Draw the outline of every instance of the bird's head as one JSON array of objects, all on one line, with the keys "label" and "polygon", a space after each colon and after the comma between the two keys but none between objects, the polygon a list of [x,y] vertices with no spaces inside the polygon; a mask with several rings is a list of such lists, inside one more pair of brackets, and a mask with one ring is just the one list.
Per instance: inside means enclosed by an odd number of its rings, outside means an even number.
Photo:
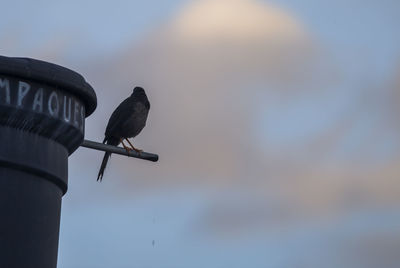
[{"label": "bird's head", "polygon": [[133,98],[140,102],[144,103],[147,109],[150,109],[150,104],[148,100],[147,96],[143,88],[141,87],[135,87],[132,94],[131,93],[131,98]]},{"label": "bird's head", "polygon": [[133,90],[132,96],[134,93],[135,95],[138,94],[145,94],[145,92],[143,88],[141,87],[135,87]]}]

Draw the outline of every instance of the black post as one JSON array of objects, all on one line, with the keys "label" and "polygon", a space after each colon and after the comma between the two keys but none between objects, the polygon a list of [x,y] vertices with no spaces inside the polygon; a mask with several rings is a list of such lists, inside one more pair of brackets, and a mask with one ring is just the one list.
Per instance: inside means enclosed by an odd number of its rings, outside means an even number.
[{"label": "black post", "polygon": [[10,58],[0,56],[0,216],[0,267],[55,268],[57,264],[61,200],[67,190],[68,174],[68,156],[74,152],[83,141],[85,118],[95,110],[97,102],[95,92],[81,75],[58,65],[27,58]]}]

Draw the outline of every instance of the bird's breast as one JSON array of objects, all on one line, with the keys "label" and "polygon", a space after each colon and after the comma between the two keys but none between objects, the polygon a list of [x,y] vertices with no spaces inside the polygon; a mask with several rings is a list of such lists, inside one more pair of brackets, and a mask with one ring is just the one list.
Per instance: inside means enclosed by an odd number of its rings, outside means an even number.
[{"label": "bird's breast", "polygon": [[145,127],[148,114],[148,110],[146,109],[141,109],[134,112],[133,112],[131,116],[126,120],[122,129],[122,135],[125,137],[134,137],[139,134],[144,127]]}]

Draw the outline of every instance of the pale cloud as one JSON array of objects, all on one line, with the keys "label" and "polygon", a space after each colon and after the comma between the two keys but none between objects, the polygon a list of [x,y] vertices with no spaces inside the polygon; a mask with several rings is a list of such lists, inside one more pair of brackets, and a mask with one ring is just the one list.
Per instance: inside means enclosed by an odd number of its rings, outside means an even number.
[{"label": "pale cloud", "polygon": [[[144,86],[148,91],[152,106],[148,125],[142,134],[135,140],[143,141],[162,156],[156,167],[151,166],[142,171],[149,181],[153,181],[165,174],[171,179],[184,178],[189,181],[206,180],[236,180],[247,170],[243,166],[257,158],[252,151],[256,144],[247,138],[252,129],[255,100],[259,91],[267,91],[274,87],[285,88],[290,88],[295,91],[304,90],[297,84],[306,72],[311,72],[315,58],[313,54],[314,45],[301,25],[283,11],[252,1],[199,1],[182,10],[175,19],[149,34],[120,54],[116,60],[105,63],[105,70],[100,80],[105,80],[99,91],[99,109],[113,109],[117,101],[125,97],[134,83]],[[194,42],[193,37],[186,32],[197,32],[198,18],[202,16],[207,17],[209,12],[218,12],[225,6],[229,14],[216,28],[226,29],[229,40],[218,35],[207,38],[202,37]],[[206,24],[200,33],[215,31],[214,24]],[[231,23],[244,25],[237,35],[235,28],[229,28]],[[128,160],[124,161],[124,169],[128,168]],[[247,21],[255,15],[255,21]],[[127,89],[116,92],[115,88]]]},{"label": "pale cloud", "polygon": [[175,87],[177,83],[190,86],[213,86],[216,82],[224,85],[254,81],[258,82],[273,81],[283,83],[283,75],[287,81],[294,76],[299,76],[299,65],[302,66],[303,75],[308,71],[307,64],[314,64],[317,49],[307,32],[301,24],[284,11],[254,1],[240,0],[231,1],[219,0],[217,1],[195,1],[179,12],[176,18],[162,26],[135,43],[125,51],[121,53],[120,60],[117,64],[122,70],[118,69],[118,73],[124,77],[135,78],[141,81],[145,78],[149,80],[160,80],[163,84],[170,83]]},{"label": "pale cloud", "polygon": [[[291,253],[287,249],[290,244],[283,244],[281,251],[293,258],[304,258],[304,266],[326,267],[326,259],[332,260],[331,267],[355,267],[366,260],[360,258],[377,245],[398,249],[398,239],[388,240],[378,232],[391,220],[384,217],[382,224],[360,233],[356,239],[348,238],[344,230],[354,235],[355,230],[345,227],[361,211],[366,211],[367,221],[355,223],[355,227],[365,227],[377,211],[396,210],[399,204],[399,157],[386,153],[387,147],[395,148],[399,132],[393,126],[398,126],[398,82],[372,83],[366,77],[352,77],[352,83],[345,79],[350,75],[327,54],[321,44],[296,17],[284,10],[256,1],[203,1],[191,2],[173,18],[115,53],[96,58],[78,70],[92,83],[98,95],[99,105],[96,111],[87,121],[86,138],[101,141],[108,118],[114,108],[129,95],[136,84],[146,89],[152,105],[147,126],[134,141],[135,146],[160,155],[160,162],[154,163],[113,155],[101,185],[94,183],[103,154],[81,148],[70,159],[70,191],[66,197],[69,207],[80,208],[83,203],[96,203],[105,225],[111,225],[119,213],[126,216],[126,210],[115,209],[123,207],[139,207],[149,214],[147,202],[153,198],[162,199],[159,209],[171,214],[172,222],[180,221],[179,231],[171,232],[171,226],[166,227],[169,236],[186,236],[188,242],[197,244],[193,254],[198,255],[197,241],[203,239],[204,256],[210,253],[209,245],[231,241],[237,247],[241,237],[257,243],[243,247],[252,251],[269,243],[275,249],[276,243],[264,240],[274,235],[300,245]],[[187,205],[188,215],[185,221],[176,220],[181,213],[176,204]],[[185,193],[190,197],[167,203],[177,192]],[[192,191],[199,195],[199,204],[191,206]],[[301,241],[297,239],[303,228],[310,228]],[[318,237],[313,249],[307,244],[314,235]],[[389,263],[397,262],[397,255],[388,253]],[[381,237],[383,242],[369,240],[369,234]],[[180,252],[187,248],[187,244],[178,246]],[[377,257],[386,256],[384,251],[379,251]],[[127,221],[137,225],[137,218]],[[101,249],[108,253],[109,244]],[[318,225],[329,224],[328,230]],[[339,252],[339,259],[330,252]],[[110,202],[108,211],[102,207]],[[137,204],[145,196],[146,202]],[[389,236],[398,234],[389,230]],[[119,236],[115,241],[127,239]],[[245,250],[240,250],[240,258]]]},{"label": "pale cloud", "polygon": [[[166,23],[123,50],[115,58],[107,58],[86,71],[98,92],[99,106],[97,111],[88,121],[87,135],[101,141],[108,116],[118,103],[129,94],[133,85],[141,85],[147,90],[152,106],[147,127],[134,141],[137,147],[160,154],[160,162],[154,164],[113,156],[105,175],[112,180],[119,194],[178,187],[201,187],[216,189],[216,201],[210,204],[210,211],[203,214],[204,226],[210,226],[209,219],[226,227],[226,222],[241,219],[233,228],[233,232],[251,229],[255,224],[258,228],[302,219],[306,215],[310,217],[324,217],[368,206],[398,204],[398,182],[394,179],[400,172],[395,167],[397,160],[380,164],[368,162],[368,170],[362,163],[382,147],[365,131],[360,131],[362,153],[343,145],[352,133],[359,131],[356,127],[369,110],[364,100],[375,105],[374,111],[379,110],[382,104],[376,104],[376,98],[364,91],[357,93],[358,88],[349,89],[350,95],[341,88],[346,84],[331,63],[329,56],[319,54],[323,50],[302,24],[286,11],[255,1],[195,1],[181,11],[176,18]],[[296,144],[269,144],[268,135],[260,139],[253,139],[260,123],[257,119],[277,110],[278,114],[288,109],[294,110],[281,122],[276,119],[267,127],[276,128],[280,125],[298,124],[300,130],[304,126],[296,121],[304,106],[322,115],[319,120],[328,122],[319,131],[298,138]],[[91,175],[94,179],[102,156],[96,153],[98,162],[90,163]],[[260,116],[258,108],[268,104],[267,100],[273,97],[277,100],[274,107],[264,109]],[[248,204],[237,209],[234,202],[225,202],[224,198],[233,194],[238,203]],[[388,131],[380,125],[373,130],[378,135]],[[342,106],[338,93],[351,100]],[[317,124],[309,118],[299,118],[311,126]],[[306,105],[293,109],[289,107],[305,100]],[[330,110],[336,110],[333,117],[323,116]],[[201,19],[210,15],[210,20],[202,24]],[[294,133],[284,133],[296,137],[294,128]],[[374,112],[378,119],[382,115]],[[226,10],[222,17],[217,15]],[[334,105],[329,104],[332,97]]]},{"label": "pale cloud", "polygon": [[301,39],[305,39],[306,34],[302,26],[290,15],[286,12],[270,5],[266,5],[255,1],[241,0],[206,0],[204,1],[197,1],[183,9],[176,19],[172,22],[174,33],[185,42],[199,42],[203,43],[208,41],[229,40],[247,42],[245,41],[254,42],[253,40],[268,39],[272,42],[287,42],[292,41],[297,42]]}]

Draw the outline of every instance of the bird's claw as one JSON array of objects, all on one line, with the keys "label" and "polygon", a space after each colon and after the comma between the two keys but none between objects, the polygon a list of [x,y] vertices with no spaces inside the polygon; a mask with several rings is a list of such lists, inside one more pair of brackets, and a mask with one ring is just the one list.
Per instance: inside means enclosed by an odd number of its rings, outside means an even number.
[{"label": "bird's claw", "polygon": [[130,139],[126,139],[126,140],[129,144],[131,148],[129,149],[132,149],[136,151],[139,155],[143,152],[143,150],[135,148],[129,140]]},{"label": "bird's claw", "polygon": [[141,154],[143,151],[144,150],[138,149],[134,150],[139,154]]},{"label": "bird's claw", "polygon": [[134,151],[140,155],[143,151],[143,150],[135,148],[129,148],[128,146],[124,146],[124,148],[129,155],[130,153],[130,152]]}]

